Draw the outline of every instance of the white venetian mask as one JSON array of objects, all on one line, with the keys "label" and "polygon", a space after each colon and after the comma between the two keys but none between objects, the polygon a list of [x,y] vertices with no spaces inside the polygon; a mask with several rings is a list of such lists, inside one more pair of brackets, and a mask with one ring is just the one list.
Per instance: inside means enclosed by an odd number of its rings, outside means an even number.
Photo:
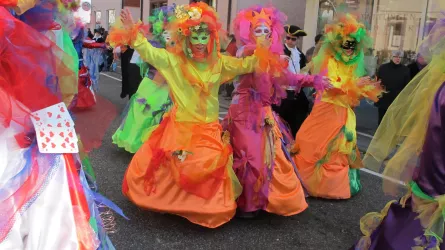
[{"label": "white venetian mask", "polygon": [[254,33],[254,34],[256,37],[267,36],[270,34],[270,28],[263,23],[261,23],[261,24],[256,27],[255,26]]},{"label": "white venetian mask", "polygon": [[171,37],[170,31],[167,31],[167,30],[163,32],[162,35],[162,36],[166,43],[170,42],[172,38]]}]

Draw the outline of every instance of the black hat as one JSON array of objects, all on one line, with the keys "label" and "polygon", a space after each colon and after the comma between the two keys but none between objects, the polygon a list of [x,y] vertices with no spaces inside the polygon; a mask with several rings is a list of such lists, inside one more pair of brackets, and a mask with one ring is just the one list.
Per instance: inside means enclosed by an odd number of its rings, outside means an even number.
[{"label": "black hat", "polygon": [[303,36],[307,36],[307,33],[299,27],[294,25],[285,25],[284,28],[285,32],[289,35],[299,37]]}]

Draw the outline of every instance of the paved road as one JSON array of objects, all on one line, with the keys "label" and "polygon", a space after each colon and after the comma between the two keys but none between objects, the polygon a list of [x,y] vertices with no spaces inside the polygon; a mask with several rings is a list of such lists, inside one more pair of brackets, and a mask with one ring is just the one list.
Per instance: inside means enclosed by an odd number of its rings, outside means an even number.
[{"label": "paved road", "polygon": [[[366,213],[382,209],[390,197],[385,197],[381,190],[381,181],[378,177],[362,172],[363,191],[355,197],[346,201],[323,200],[310,198],[308,200],[310,206],[304,213],[291,217],[281,217],[268,214],[264,214],[252,220],[235,219],[220,228],[211,230],[194,225],[179,217],[170,215],[164,215],[141,210],[124,198],[121,192],[121,182],[126,168],[131,159],[132,155],[117,147],[111,143],[111,136],[117,128],[120,121],[116,118],[106,135],[104,142],[101,148],[91,153],[91,160],[98,177],[98,183],[102,193],[112,200],[124,210],[130,221],[118,218],[117,233],[110,236],[117,249],[246,249],[325,249],[329,250],[348,249],[361,235],[359,227],[359,218]],[[120,74],[106,73],[110,76],[101,75],[100,86],[100,94],[113,102],[120,112],[124,107],[127,101],[119,98],[120,88]],[[368,117],[360,111],[358,117]],[[373,131],[371,125],[365,132]],[[371,107],[365,107],[361,110],[373,109]],[[368,121],[362,123],[368,126]],[[363,138],[359,137],[360,144]]]}]

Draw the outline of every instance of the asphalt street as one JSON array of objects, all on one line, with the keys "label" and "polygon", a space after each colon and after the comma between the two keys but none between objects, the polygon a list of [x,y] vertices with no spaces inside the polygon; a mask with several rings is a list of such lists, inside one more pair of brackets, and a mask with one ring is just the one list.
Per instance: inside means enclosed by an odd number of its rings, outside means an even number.
[{"label": "asphalt street", "polygon": [[[90,155],[92,163],[97,175],[100,191],[118,205],[130,219],[129,221],[116,216],[117,224],[117,232],[110,236],[117,249],[131,250],[136,249],[307,249],[327,250],[348,249],[361,237],[359,219],[368,212],[380,211],[391,198],[384,195],[381,186],[381,179],[377,176],[365,172],[361,172],[363,191],[351,199],[346,201],[325,200],[308,198],[309,208],[304,212],[298,215],[290,217],[282,217],[264,213],[257,218],[248,220],[235,218],[224,226],[216,229],[208,229],[197,226],[178,216],[160,214],[142,210],[137,207],[125,198],[121,192],[121,184],[124,173],[131,159],[132,155],[112,144],[111,137],[118,127],[120,122],[120,117],[116,117],[105,137],[101,148],[93,151]],[[116,106],[119,112],[123,110],[129,98],[120,100],[121,74],[105,72],[101,76],[99,94],[108,99]],[[359,135],[359,145],[365,149],[376,127],[377,115],[372,105],[365,104],[357,109],[358,129],[363,135]],[[221,118],[225,115],[228,101],[221,97]]]}]

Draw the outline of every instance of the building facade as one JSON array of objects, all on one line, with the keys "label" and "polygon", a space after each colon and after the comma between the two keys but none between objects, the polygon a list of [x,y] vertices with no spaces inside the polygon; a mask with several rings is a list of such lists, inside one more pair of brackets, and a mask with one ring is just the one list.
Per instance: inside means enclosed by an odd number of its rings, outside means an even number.
[{"label": "building facade", "polygon": [[[375,42],[372,50],[368,51],[368,56],[375,57],[375,64],[379,65],[388,59],[392,50],[405,50],[405,61],[412,60],[415,56],[415,50],[424,37],[429,31],[439,16],[440,4],[445,5],[445,0],[272,0],[201,0],[214,7],[217,11],[226,30],[231,33],[232,21],[239,10],[257,4],[266,5],[271,2],[276,7],[283,11],[288,17],[288,23],[297,25],[303,28],[308,34],[300,44],[300,48],[305,51],[314,45],[314,37],[318,34],[323,32],[324,25],[334,19],[338,10],[344,6],[350,11],[357,14],[363,22],[365,22]],[[111,24],[118,18],[123,7],[129,8],[135,18],[146,21],[152,9],[171,4],[187,4],[197,0],[80,0],[91,2],[91,13],[90,28],[103,27],[108,30]]]},{"label": "building facade", "polygon": [[375,59],[375,64],[378,65],[390,59],[391,51],[400,50],[405,52],[404,62],[406,63],[414,59],[416,55],[415,51],[422,40],[427,35],[439,16],[440,12],[439,10],[444,8],[445,0],[308,0],[306,8],[305,29],[310,35],[304,40],[304,48],[311,44],[311,40],[316,34],[323,33],[324,25],[334,19],[338,10],[345,6],[351,12],[357,14],[366,25],[374,41],[373,48],[367,54]]},{"label": "building facade", "polygon": [[[129,8],[135,18],[136,18],[146,21],[152,9],[167,5],[175,4],[179,5],[183,4],[187,4],[195,0],[81,0],[84,1],[91,1],[91,21],[88,26],[93,29],[98,27],[102,27],[108,30],[110,26],[119,16],[119,14],[123,7]],[[231,32],[231,22],[234,18],[239,10],[246,8],[255,4],[260,4],[267,5],[271,0],[200,0],[207,3],[215,8],[220,16],[223,28],[229,32]],[[283,11],[288,17],[288,23],[304,27],[306,4],[306,0],[278,0],[272,1],[273,5]]]}]

